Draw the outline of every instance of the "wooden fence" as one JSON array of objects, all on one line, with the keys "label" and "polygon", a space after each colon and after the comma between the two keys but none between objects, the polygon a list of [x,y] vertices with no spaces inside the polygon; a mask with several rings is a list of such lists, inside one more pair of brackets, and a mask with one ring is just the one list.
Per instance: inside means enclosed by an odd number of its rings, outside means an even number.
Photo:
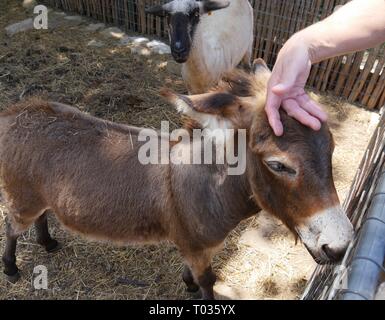
[{"label": "wooden fence", "polygon": [[[308,86],[320,92],[326,92],[372,109],[379,108],[385,104],[385,45],[381,45],[376,48],[326,60],[313,66],[308,81]],[[337,5],[345,4],[348,0],[249,0],[254,9],[255,21],[254,57],[262,57],[272,68],[278,52],[286,40],[295,32],[330,15]],[[165,20],[145,13],[145,7],[165,2],[161,0],[44,0],[45,3],[53,7],[95,18],[106,23],[111,23],[127,30],[145,34],[155,35],[162,38],[167,38],[167,24]]]}]

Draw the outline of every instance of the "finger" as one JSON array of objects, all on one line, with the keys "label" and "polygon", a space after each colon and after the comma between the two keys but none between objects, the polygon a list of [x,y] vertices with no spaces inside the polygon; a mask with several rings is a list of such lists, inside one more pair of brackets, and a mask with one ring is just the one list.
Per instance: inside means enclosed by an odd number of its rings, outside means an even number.
[{"label": "finger", "polygon": [[311,115],[315,117],[324,122],[327,121],[328,117],[326,113],[318,103],[313,100],[305,93],[304,94],[296,97],[296,99],[299,105]]},{"label": "finger", "polygon": [[268,121],[276,136],[281,136],[283,133],[283,127],[280,118],[279,112],[278,110],[274,108],[270,108],[270,109],[265,108],[266,113],[268,118]]},{"label": "finger", "polygon": [[[297,72],[291,72],[287,69],[284,73],[281,69],[281,71],[276,78],[276,80],[273,86],[272,87],[272,92],[280,96],[290,93],[291,93],[296,83],[297,77]],[[273,76],[275,72],[273,68]]]},{"label": "finger", "polygon": [[279,136],[283,134],[283,127],[280,119],[279,110],[281,102],[280,98],[274,94],[268,91],[267,98],[265,107],[265,111],[267,115],[269,123],[274,132],[275,136]]},{"label": "finger", "polygon": [[302,109],[300,105],[298,105],[297,101],[293,99],[287,99],[282,102],[282,106],[285,111],[286,111],[288,115],[294,118],[298,121],[307,126],[317,131],[321,128],[321,122],[315,117],[309,114],[306,110]]}]

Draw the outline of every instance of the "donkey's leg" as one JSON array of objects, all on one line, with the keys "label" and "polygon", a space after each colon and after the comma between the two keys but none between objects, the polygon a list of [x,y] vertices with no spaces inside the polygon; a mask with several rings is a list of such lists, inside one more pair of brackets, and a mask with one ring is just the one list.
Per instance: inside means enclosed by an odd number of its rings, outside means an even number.
[{"label": "donkey's leg", "polygon": [[8,219],[6,219],[5,228],[6,230],[5,235],[6,233],[5,249],[3,254],[2,259],[4,266],[4,273],[7,277],[8,281],[15,283],[20,277],[19,270],[16,264],[16,254],[17,240],[20,234],[15,233]]},{"label": "donkey's leg", "polygon": [[197,279],[202,291],[202,299],[205,300],[215,300],[213,287],[216,281],[216,276],[214,272],[212,270],[211,264],[210,264],[201,272]]},{"label": "donkey's leg", "polygon": [[33,186],[23,179],[13,176],[6,176],[2,176],[3,184],[2,186],[5,193],[8,206],[8,210],[6,222],[6,239],[5,250],[3,255],[4,271],[10,281],[15,282],[19,277],[19,273],[16,264],[16,253],[17,239],[22,233],[28,229],[41,214],[46,206],[35,191],[34,192]]},{"label": "donkey's leg", "polygon": [[198,283],[201,289],[202,293],[202,299],[207,300],[215,300],[213,287],[216,281],[216,276],[211,267],[211,262],[214,252],[211,248],[206,250],[203,250],[190,255],[186,256],[185,257],[191,268],[192,273],[196,282]]},{"label": "donkey's leg", "polygon": [[36,233],[36,239],[37,243],[43,246],[44,246],[46,251],[51,253],[56,251],[61,248],[60,247],[59,243],[54,239],[51,236],[49,232],[48,226],[47,211],[46,211],[34,222]]},{"label": "donkey's leg", "polygon": [[193,293],[199,291],[200,287],[199,286],[195,281],[192,273],[190,269],[186,264],[184,267],[182,278],[185,283],[187,287],[186,290]]}]

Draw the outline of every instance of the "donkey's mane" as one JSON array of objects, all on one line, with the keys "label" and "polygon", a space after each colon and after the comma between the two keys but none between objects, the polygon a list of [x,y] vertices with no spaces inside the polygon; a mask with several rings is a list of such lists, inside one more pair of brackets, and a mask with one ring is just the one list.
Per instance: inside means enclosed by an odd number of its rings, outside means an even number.
[{"label": "donkey's mane", "polygon": [[247,72],[243,70],[238,68],[224,74],[224,75],[218,84],[209,91],[212,92],[225,92],[240,97],[248,97],[256,95],[262,91],[266,90],[266,84],[259,81],[252,72]]},{"label": "donkey's mane", "polygon": [[[222,78],[216,86],[212,87],[209,91],[211,93],[226,93],[234,96],[234,98],[239,97],[253,97],[261,94],[261,93],[266,91],[266,82],[261,80],[256,77],[252,71],[248,72],[242,69],[238,68],[224,74]],[[185,116],[182,120],[183,128],[188,130],[191,133],[193,129],[202,129],[201,125],[195,120]]]}]

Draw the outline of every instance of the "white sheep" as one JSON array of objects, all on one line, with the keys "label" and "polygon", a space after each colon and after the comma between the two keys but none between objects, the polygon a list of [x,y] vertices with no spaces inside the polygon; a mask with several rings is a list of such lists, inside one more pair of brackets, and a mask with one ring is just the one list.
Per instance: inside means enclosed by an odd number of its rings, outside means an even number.
[{"label": "white sheep", "polygon": [[253,38],[253,10],[248,0],[205,0],[201,1],[193,0],[174,0],[165,4],[152,7],[146,10],[147,13],[167,17],[169,28],[169,33],[172,55],[177,62],[182,64],[182,76],[190,94],[203,93],[218,82],[223,74],[231,70],[241,63],[249,66],[252,52]]}]

